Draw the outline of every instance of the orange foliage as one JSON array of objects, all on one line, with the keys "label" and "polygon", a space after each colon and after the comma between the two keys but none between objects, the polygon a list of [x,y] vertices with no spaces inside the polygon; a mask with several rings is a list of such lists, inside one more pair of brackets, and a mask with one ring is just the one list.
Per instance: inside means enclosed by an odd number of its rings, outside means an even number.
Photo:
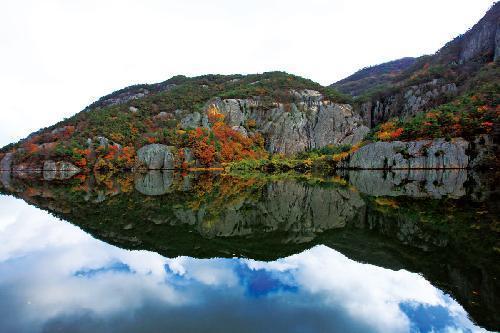
[{"label": "orange foliage", "polygon": [[128,146],[126,146],[121,149],[118,153],[117,160],[124,165],[121,165],[127,168],[131,168],[134,165],[135,161],[135,155],[136,155],[134,147]]},{"label": "orange foliage", "polygon": [[39,151],[39,149],[38,145],[34,144],[30,142],[29,142],[24,145],[24,149],[25,149],[27,153],[31,154],[35,153]]},{"label": "orange foliage", "polygon": [[212,133],[205,129],[199,127],[189,132],[189,140],[193,149],[193,153],[198,160],[206,166],[210,165],[216,161],[221,162],[228,162],[242,159],[243,158],[255,158],[263,156],[263,151],[255,151],[263,146],[263,139],[261,135],[255,135],[251,137],[246,136],[221,121],[216,121],[212,127]]},{"label": "orange foliage", "polygon": [[224,115],[220,113],[218,109],[214,106],[213,105],[208,108],[207,113],[209,122],[213,124],[220,122],[224,120]]},{"label": "orange foliage", "polygon": [[86,167],[87,163],[87,162],[86,158],[81,158],[81,159],[75,162],[75,165],[81,168],[82,168]]},{"label": "orange foliage", "polygon": [[104,159],[109,160],[113,159],[117,156],[119,149],[120,148],[116,145],[109,145],[108,147],[108,151],[106,155],[105,154]]},{"label": "orange foliage", "polygon": [[110,138],[115,142],[119,143],[123,143],[124,139],[124,138],[123,134],[119,133],[111,133]]},{"label": "orange foliage", "polygon": [[385,141],[390,140],[394,140],[398,138],[403,134],[404,130],[404,129],[400,127],[398,128],[394,122],[390,121],[388,121],[380,126],[380,130],[376,133],[376,137],[380,140]]}]

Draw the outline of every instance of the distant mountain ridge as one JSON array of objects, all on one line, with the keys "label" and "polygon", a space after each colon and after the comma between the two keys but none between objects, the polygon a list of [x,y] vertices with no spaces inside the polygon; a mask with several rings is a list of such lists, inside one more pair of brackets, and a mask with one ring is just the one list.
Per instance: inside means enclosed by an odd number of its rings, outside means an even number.
[{"label": "distant mountain ridge", "polygon": [[358,96],[368,93],[378,86],[388,85],[392,86],[405,85],[407,79],[427,65],[458,66],[473,67],[477,70],[478,65],[497,60],[500,56],[500,3],[496,2],[492,5],[483,18],[465,33],[456,37],[432,55],[421,56],[417,58],[407,57],[372,66],[364,68],[349,76],[330,85],[342,92],[354,96]]},{"label": "distant mountain ridge", "polygon": [[358,96],[363,93],[379,85],[391,83],[395,76],[400,74],[414,64],[417,58],[409,57],[403,58],[364,68],[345,78],[331,85],[331,87],[335,88],[341,92],[354,96]]}]

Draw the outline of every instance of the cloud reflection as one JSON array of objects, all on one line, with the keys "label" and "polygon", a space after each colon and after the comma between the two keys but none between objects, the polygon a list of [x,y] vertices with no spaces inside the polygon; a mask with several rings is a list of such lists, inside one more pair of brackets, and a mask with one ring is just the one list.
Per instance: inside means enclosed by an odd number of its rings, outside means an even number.
[{"label": "cloud reflection", "polygon": [[353,261],[336,251],[324,246],[318,246],[298,254],[272,262],[263,262],[247,259],[197,259],[188,257],[166,258],[152,252],[123,250],[95,239],[78,228],[11,197],[0,197],[0,309],[3,315],[0,319],[0,332],[50,332],[58,330],[65,332],[153,332],[164,331],[187,332],[197,331],[212,332],[410,332],[478,331],[461,306],[419,275],[402,270],[395,271]]}]

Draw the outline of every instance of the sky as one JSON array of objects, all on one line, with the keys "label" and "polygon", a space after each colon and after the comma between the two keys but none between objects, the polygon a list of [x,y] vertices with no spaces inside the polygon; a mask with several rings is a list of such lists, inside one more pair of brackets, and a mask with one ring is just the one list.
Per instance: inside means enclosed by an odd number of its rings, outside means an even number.
[{"label": "sky", "polygon": [[37,129],[51,125],[78,112],[100,97],[131,84],[160,82],[178,74],[194,76],[212,73],[225,74],[241,74],[280,70],[309,78],[326,86],[364,67],[404,57],[434,53],[443,45],[475,24],[492,4],[493,0],[423,0],[417,1],[387,0],[374,1],[348,0],[262,0],[246,1],[224,0],[138,0],[0,0],[0,146],[19,140]]}]

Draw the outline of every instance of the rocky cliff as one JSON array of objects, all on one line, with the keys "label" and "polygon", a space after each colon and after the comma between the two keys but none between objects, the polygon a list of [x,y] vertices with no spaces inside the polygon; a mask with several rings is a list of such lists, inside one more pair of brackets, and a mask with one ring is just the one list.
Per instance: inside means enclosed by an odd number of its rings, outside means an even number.
[{"label": "rocky cliff", "polygon": [[365,123],[370,128],[382,123],[394,117],[408,118],[413,116],[420,112],[427,110],[450,100],[458,94],[457,85],[453,82],[448,82],[442,79],[432,79],[430,81],[407,87],[392,94],[384,95],[374,98],[368,101],[356,105],[356,111],[359,112]]},{"label": "rocky cliff", "polygon": [[408,117],[427,110],[450,100],[457,95],[474,89],[477,83],[474,79],[476,75],[484,77],[484,73],[479,74],[489,63],[497,61],[500,57],[500,3],[496,2],[489,10],[481,20],[465,33],[452,40],[434,54],[415,58],[405,58],[361,70],[350,76],[331,85],[358,98],[355,104],[355,111],[360,113],[368,126],[373,127],[393,117]]},{"label": "rocky cliff", "polygon": [[[327,100],[318,91],[310,90],[292,91],[295,102],[291,103],[276,103],[267,109],[261,107],[259,100],[251,99],[217,99],[208,103],[208,109],[214,108],[224,115],[227,122],[232,128],[242,131],[246,135],[247,129],[244,127],[252,121],[252,125],[249,131],[262,133],[265,139],[265,147],[268,152],[275,153],[291,154],[325,146],[331,144],[335,145],[346,144],[355,144],[363,140],[369,131],[368,127],[364,126],[359,115],[355,113],[350,105],[333,103]],[[200,126],[202,122],[198,121],[196,125]]]},{"label": "rocky cliff", "polygon": [[497,167],[495,157],[498,153],[498,147],[489,136],[481,136],[470,142],[460,138],[453,139],[448,141],[444,139],[423,140],[404,142],[400,141],[382,142],[376,142],[368,144],[351,154],[341,167],[351,169],[456,169],[479,168],[493,168]]}]

